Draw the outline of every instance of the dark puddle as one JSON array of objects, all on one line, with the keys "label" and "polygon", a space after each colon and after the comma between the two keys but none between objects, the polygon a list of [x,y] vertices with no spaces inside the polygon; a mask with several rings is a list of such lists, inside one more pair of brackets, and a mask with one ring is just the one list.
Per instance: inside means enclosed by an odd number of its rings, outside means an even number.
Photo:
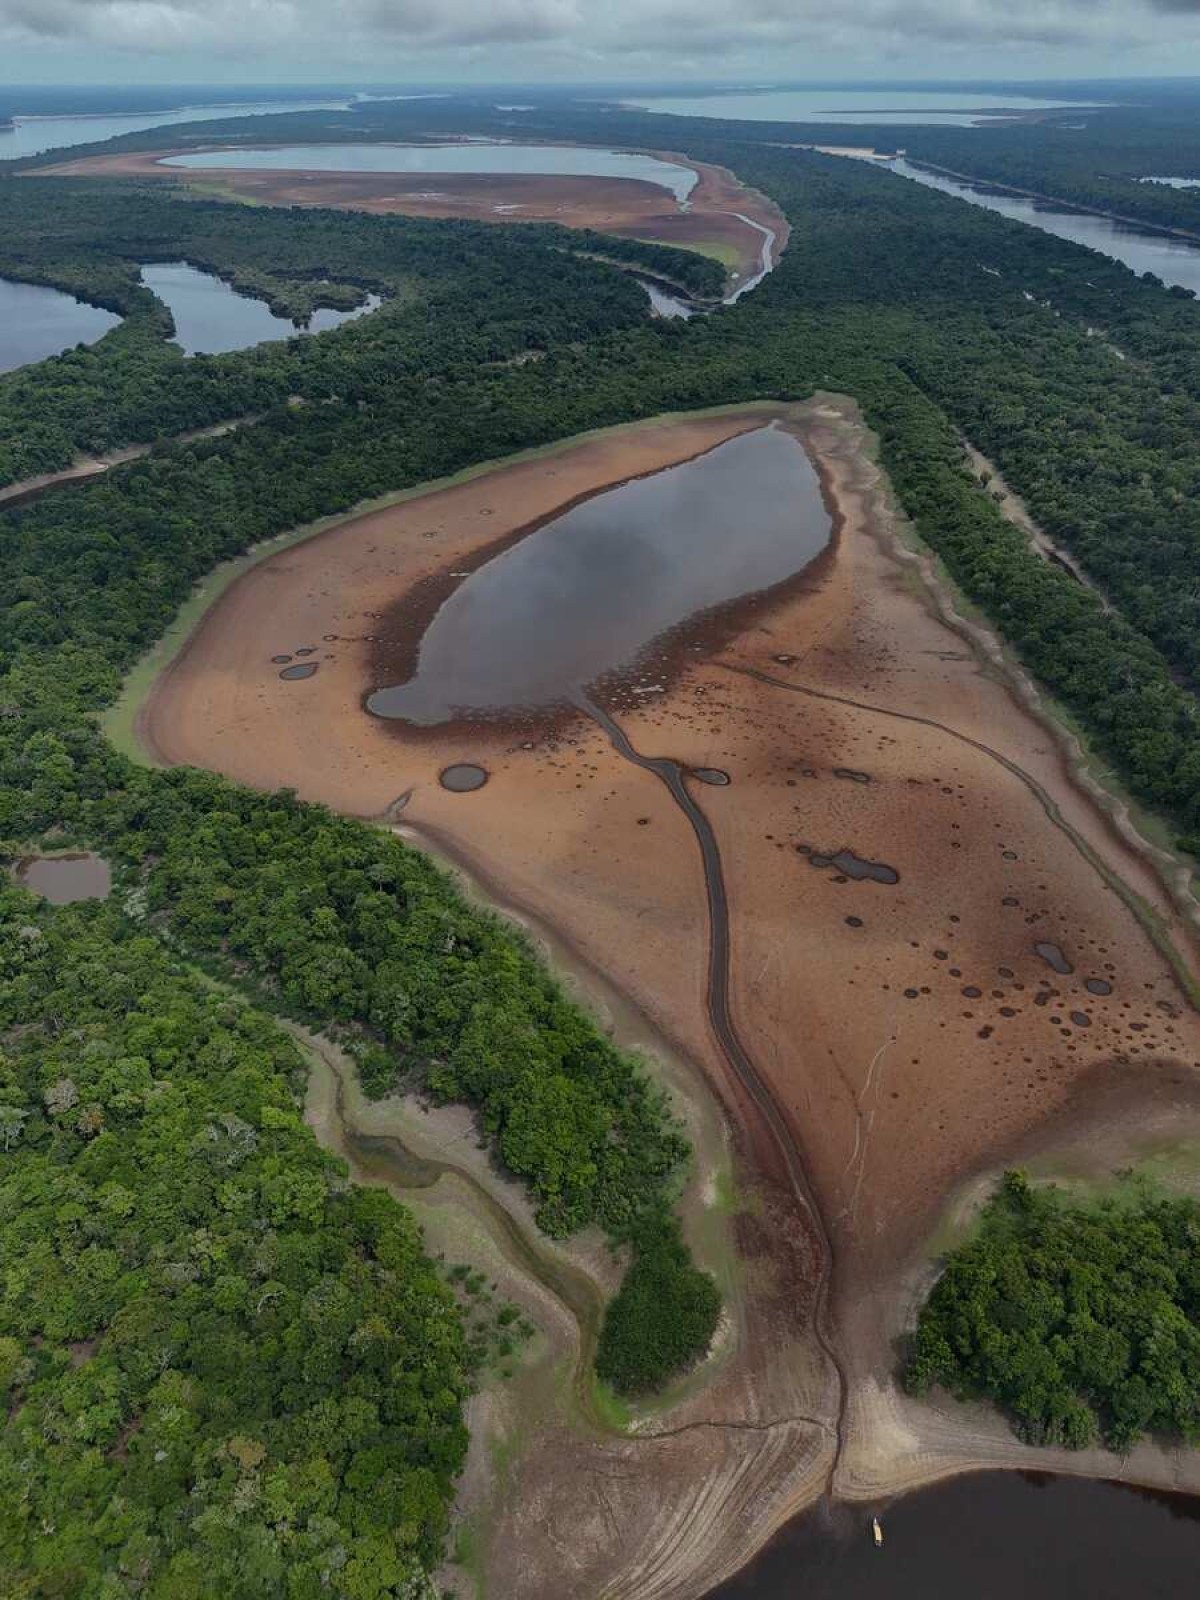
[{"label": "dark puddle", "polygon": [[899,881],[899,874],[896,869],[885,863],[871,861],[860,857],[848,849],[842,849],[835,854],[829,855],[814,853],[808,854],[809,865],[820,868],[834,868],[840,873],[856,881],[869,880],[892,886]]},{"label": "dark puddle", "polygon": [[271,657],[272,664],[286,664],[292,661],[292,656],[289,654],[278,654]]},{"label": "dark puddle", "polygon": [[311,662],[302,662],[284,668],[279,674],[280,678],[289,681],[295,681],[310,678],[318,671],[319,663]]},{"label": "dark puddle", "polygon": [[729,786],[731,782],[730,775],[721,769],[705,767],[690,769],[690,775],[703,783],[713,786]]},{"label": "dark puddle", "polygon": [[24,858],[15,865],[14,876],[20,885],[56,905],[68,904],[83,900],[105,898],[111,890],[111,871],[106,861],[100,856],[90,853],[68,853],[62,855]]},{"label": "dark puddle", "polygon": [[439,781],[444,788],[455,793],[469,792],[480,789],[487,783],[489,775],[486,769],[475,764],[460,763],[448,766],[439,774]]},{"label": "dark puddle", "polygon": [[1046,941],[1041,941],[1034,944],[1034,951],[1057,973],[1064,976],[1074,973],[1074,968],[1062,951],[1056,944]]},{"label": "dark puddle", "polygon": [[839,767],[833,770],[834,777],[840,779],[860,784],[869,784],[872,780],[868,773],[852,769]]},{"label": "dark puddle", "polygon": [[[366,701],[370,712],[427,728],[461,719],[560,712],[576,704],[579,693],[597,685],[634,694],[662,691],[669,663],[646,660],[648,646],[669,637],[676,657],[698,641],[712,647],[733,620],[733,602],[756,597],[800,573],[827,546],[832,526],[816,472],[796,438],[772,425],[729,440],[705,455],[597,494],[525,533],[451,587],[407,597],[385,620],[373,665],[376,680],[394,685],[378,689]],[[431,619],[417,615],[431,596],[440,602]]]},{"label": "dark puddle", "polygon": [[1106,996],[1112,994],[1112,985],[1108,981],[1094,977],[1085,980],[1085,987],[1089,993],[1099,996]]}]

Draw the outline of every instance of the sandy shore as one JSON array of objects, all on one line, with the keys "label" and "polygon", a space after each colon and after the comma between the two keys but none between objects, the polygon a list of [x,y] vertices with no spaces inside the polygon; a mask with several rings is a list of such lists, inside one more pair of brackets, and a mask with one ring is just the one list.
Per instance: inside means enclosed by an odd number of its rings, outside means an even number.
[{"label": "sandy shore", "polygon": [[458,217],[491,222],[546,221],[715,254],[742,280],[759,270],[763,238],[753,222],[774,230],[776,260],[786,244],[790,227],[774,202],[741,184],[728,170],[670,153],[652,153],[692,169],[700,178],[683,209],[661,185],[635,179],[518,174],[358,173],[270,169],[172,168],[161,163],[179,150],[166,149],[82,158],[36,169],[36,176],[117,177],[164,180],[259,204],[324,207],[437,218]]},{"label": "sandy shore", "polygon": [[[1077,783],[1070,741],[1036,712],[1035,696],[984,629],[957,616],[929,561],[908,549],[854,408],[830,400],[619,428],[346,522],[265,559],[227,589],[154,688],[140,715],[140,735],[159,760],[211,766],[258,787],[286,786],[355,815],[400,821],[471,869],[499,899],[544,921],[704,1077],[729,1126],[739,1200],[733,1211],[742,1266],[732,1355],[637,1438],[580,1433],[549,1408],[510,1427],[537,1447],[517,1451],[493,1506],[505,1533],[489,1549],[490,1594],[691,1597],[739,1565],[784,1517],[822,1492],[834,1460],[837,1385],[811,1340],[823,1230],[835,1259],[831,1325],[848,1391],[836,1491],[870,1499],[965,1466],[1031,1464],[998,1419],[903,1402],[890,1386],[894,1341],[910,1312],[936,1224],[964,1185],[1047,1139],[1117,1149],[1157,1105],[1191,1116],[1200,1031],[1171,963],[1195,966],[1192,925],[1144,851]],[[413,738],[361,710],[382,615],[579,495],[698,453],[778,415],[818,461],[840,526],[837,547],[805,584],[760,610],[734,642],[690,665],[669,693],[618,713],[636,750],[730,773],[728,789],[693,788],[718,842],[731,908],[733,1021],[804,1162],[820,1214],[807,1217],[781,1179],[775,1141],[712,1032],[706,1008],[707,904],[694,836],[661,782],[618,756],[603,733],[582,721],[521,737],[481,727]],[[895,881],[861,881],[812,860],[846,850],[893,869]],[[456,760],[482,763],[491,780],[471,795],[441,789],[437,772]],[[313,648],[316,676],[286,683],[269,657]]]}]

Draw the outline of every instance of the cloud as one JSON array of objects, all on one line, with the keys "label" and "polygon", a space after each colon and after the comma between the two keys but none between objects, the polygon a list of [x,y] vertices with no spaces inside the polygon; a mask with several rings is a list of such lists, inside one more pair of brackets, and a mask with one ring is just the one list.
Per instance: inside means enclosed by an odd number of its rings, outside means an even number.
[{"label": "cloud", "polygon": [[[487,49],[531,49],[530,76],[536,76],[538,63],[554,57],[591,64],[598,75],[637,67],[668,77],[692,60],[736,73],[743,64],[796,74],[828,60],[889,62],[901,56],[919,70],[936,71],[936,61],[987,49],[1001,53],[994,60],[979,53],[969,64],[974,75],[1005,71],[1003,64],[1025,53],[1032,71],[1072,71],[1071,47],[1123,53],[1111,69],[1125,71],[1128,50],[1185,45],[1200,38],[1200,0],[981,0],[856,0],[853,8],[821,0],[632,0],[408,0],[209,0],[0,0],[0,39],[19,48],[58,44],[134,56],[239,60],[245,68],[256,53],[265,78],[280,60],[307,57],[325,77],[338,63],[370,64],[382,74],[403,63],[411,76],[424,56],[448,60],[456,50],[486,57]],[[1062,59],[1048,60],[1042,51],[1059,49]]]}]

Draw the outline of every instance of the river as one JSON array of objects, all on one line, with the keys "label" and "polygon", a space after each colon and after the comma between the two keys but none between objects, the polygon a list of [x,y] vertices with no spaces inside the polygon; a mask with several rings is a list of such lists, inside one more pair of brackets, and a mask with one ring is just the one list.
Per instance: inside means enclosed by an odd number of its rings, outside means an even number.
[{"label": "river", "polygon": [[319,100],[234,103],[217,106],[187,106],[156,112],[38,116],[16,116],[11,127],[0,127],[0,161],[16,160],[52,150],[96,143],[161,126],[292,112],[348,109],[349,101],[342,100]]},{"label": "river", "polygon": [[740,120],[848,124],[965,126],[1043,111],[1080,109],[1082,102],[977,92],[968,86],[954,91],[898,90],[882,86],[846,90],[834,87],[791,89],[767,87],[738,92],[631,99],[622,103],[634,108],[681,116]]},{"label": "river", "polygon": [[51,288],[0,279],[0,372],[7,372],[27,364],[40,361],[81,344],[92,344],[120,323],[120,318],[113,313],[77,300],[70,295]]},{"label": "river", "polygon": [[1176,238],[1086,212],[1074,211],[1064,204],[1043,201],[932,172],[901,158],[887,164],[892,171],[906,178],[1031,225],[1056,236],[1086,246],[1126,265],[1139,274],[1151,272],[1169,286],[1178,285],[1200,294],[1200,248]]},{"label": "river", "polygon": [[738,1577],[712,1593],[708,1600],[939,1600],[1168,1600],[1194,1593],[1200,1558],[1200,1499],[1140,1491],[1122,1485],[1038,1474],[991,1472],[962,1477],[902,1499],[881,1513],[884,1544],[876,1550],[870,1534],[870,1512],[853,1508],[817,1508],[797,1519]]}]

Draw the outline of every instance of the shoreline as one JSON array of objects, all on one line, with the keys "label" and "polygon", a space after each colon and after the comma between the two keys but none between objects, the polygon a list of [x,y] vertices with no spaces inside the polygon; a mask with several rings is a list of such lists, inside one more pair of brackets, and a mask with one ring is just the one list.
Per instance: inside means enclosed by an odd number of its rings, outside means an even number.
[{"label": "shoreline", "polygon": [[[928,773],[945,773],[948,756],[942,735],[920,735],[933,741],[923,757],[920,740],[901,753],[891,755],[886,720],[896,713],[889,701],[901,690],[905,712],[915,710],[918,722],[923,704],[911,698],[918,689],[927,694],[944,694],[943,680],[954,687],[946,728],[955,738],[989,707],[1020,725],[1032,708],[1010,679],[1012,668],[991,635],[991,649],[972,638],[986,633],[954,612],[954,596],[927,553],[914,554],[906,544],[901,520],[878,465],[871,459],[869,437],[854,406],[821,395],[797,409],[766,403],[748,408],[715,408],[725,418],[795,416],[799,411],[807,418],[807,441],[829,475],[825,490],[835,498],[843,520],[843,540],[818,581],[804,592],[766,608],[736,641],[736,649],[722,652],[710,662],[696,662],[678,693],[621,716],[638,750],[652,753],[664,748],[689,765],[724,765],[733,773],[733,788],[705,793],[704,804],[727,866],[731,904],[745,907],[748,884],[762,883],[762,820],[779,816],[781,778],[766,788],[756,775],[771,751],[782,747],[778,730],[788,729],[785,740],[801,750],[814,749],[814,738],[827,752],[822,759],[873,769],[866,784],[840,782],[832,771],[807,782],[805,808],[829,810],[829,831],[843,830],[856,843],[869,826],[882,827],[886,832],[888,795],[900,795],[905,772],[921,771],[926,812],[939,792],[914,761],[930,762]],[[540,1492],[542,1509],[551,1506],[554,1525],[564,1537],[571,1517],[579,1523],[578,1542],[592,1561],[607,1562],[612,1594],[643,1594],[634,1581],[647,1575],[644,1563],[652,1551],[672,1571],[669,1586],[656,1591],[683,1599],[703,1592],[748,1560],[788,1520],[819,1497],[830,1464],[828,1389],[812,1367],[812,1351],[801,1319],[811,1281],[806,1286],[792,1280],[778,1244],[792,1222],[791,1211],[755,1179],[761,1175],[745,1141],[738,1143],[739,1186],[747,1192],[732,1215],[752,1297],[744,1314],[759,1319],[756,1346],[769,1361],[760,1371],[741,1370],[737,1361],[681,1403],[681,1419],[665,1432],[612,1441],[608,1454],[591,1457],[589,1444],[569,1444],[560,1435],[544,1451],[547,1461],[539,1478],[536,1461],[522,1455],[505,1493],[510,1540],[528,1562],[530,1551],[537,1553],[535,1575],[523,1570],[519,1581],[510,1556],[499,1556],[498,1594],[561,1594],[563,1578],[521,1504]],[[484,892],[504,909],[532,907],[535,917],[597,967],[613,991],[624,996],[703,1071],[709,1086],[704,1099],[723,1098],[736,1123],[743,1120],[732,1085],[721,1089],[724,1076],[706,1033],[696,1027],[694,1005],[699,989],[692,946],[701,936],[698,878],[692,844],[681,836],[673,811],[639,775],[628,773],[604,754],[603,741],[586,732],[547,742],[531,755],[518,749],[489,749],[496,779],[485,791],[486,813],[472,813],[463,797],[453,797],[436,790],[425,771],[434,774],[442,758],[470,759],[471,744],[422,755],[411,742],[384,739],[381,743],[366,729],[361,735],[367,742],[344,758],[327,754],[346,773],[354,770],[355,814],[380,818],[406,781],[416,798],[404,808],[404,822],[473,872],[485,872]],[[738,928],[734,941],[733,1003],[740,1025],[751,1032],[756,1053],[779,1084],[792,1083],[800,1070],[798,1099],[790,1099],[785,1110],[810,1172],[815,1138],[827,1145],[818,1179],[832,1193],[841,1181],[847,1199],[902,1210],[911,1203],[891,1194],[882,1172],[891,1171],[885,1164],[864,1188],[866,1145],[858,1168],[845,1181],[837,1178],[844,1150],[857,1162],[864,1127],[875,1159],[888,1161],[886,1137],[901,1148],[912,1146],[902,1119],[890,1135],[882,1122],[871,1130],[883,1108],[873,1068],[859,1084],[852,1079],[868,1067],[869,1049],[861,1058],[859,1046],[838,1047],[845,1064],[836,1067],[846,1081],[839,1087],[838,1073],[821,1081],[816,1053],[806,1041],[802,1063],[788,1066],[795,1051],[789,1040],[763,1034],[764,1013],[773,1018],[773,997],[793,974],[760,971],[763,949],[779,946],[775,927],[787,927],[798,940],[805,930],[764,911],[761,929]],[[336,519],[325,531],[339,531],[338,583],[349,592],[338,604],[355,604],[348,594],[359,586],[364,597],[373,594],[369,564],[359,573],[350,552],[386,535],[375,564],[388,572],[388,583],[403,591],[412,581],[396,566],[401,557],[417,563],[410,571],[458,569],[465,549],[481,550],[487,541],[488,524],[468,519],[492,511],[502,488],[510,488],[512,462],[472,468],[468,482],[477,492],[455,500],[437,499],[438,486],[424,485],[390,499],[395,508],[419,498],[424,504],[398,520],[370,522],[362,513]],[[867,1396],[861,1370],[852,1371],[847,1456],[835,1488],[842,1499],[869,1499],[894,1492],[914,1470],[931,1474],[930,1480],[956,1472],[1011,1464],[1050,1466],[1047,1451],[1015,1462],[999,1442],[981,1446],[978,1460],[968,1456],[967,1445],[979,1434],[952,1428],[957,1457],[948,1446],[937,1461],[925,1456],[918,1470],[902,1451],[889,1454],[885,1442],[898,1436],[894,1414],[876,1405],[862,1428],[856,1419]],[[835,1302],[839,1329],[865,1307],[861,1315],[874,1318],[876,1329],[893,1327],[899,1293],[883,1265],[873,1265],[869,1217],[836,1217],[835,1261],[847,1251],[867,1254],[847,1279],[837,1275]],[[731,660],[779,660],[778,645],[802,638],[802,654],[790,656],[807,682],[816,673],[823,689],[838,690],[846,675],[857,692],[841,709],[819,705],[818,712],[798,713],[799,696],[764,693],[763,686],[729,689]],[[1104,849],[1123,856],[1134,850],[1103,818],[1093,817],[1094,806],[1069,770],[1067,733],[1055,734],[1053,752],[1031,750],[1057,790],[1069,791],[1070,804],[1100,830]],[[662,1502],[658,1520],[640,1502],[635,1488],[606,1514],[593,1497],[610,1478],[613,1448],[634,1481],[649,1468],[635,1453],[645,1446],[672,1453],[652,1468]],[[916,660],[943,627],[972,647],[969,657],[950,652],[941,664],[922,669],[922,683],[911,682],[913,669],[897,679],[897,661]],[[843,891],[801,867],[806,919],[811,931],[803,936],[830,943],[831,933],[820,931],[819,905],[844,900]],[[246,716],[258,716],[246,691],[237,690],[239,665],[227,657],[237,634],[227,631],[249,625],[225,618],[224,643],[210,656],[214,670],[220,664],[221,685],[241,694]],[[920,649],[899,652],[889,646],[876,660],[861,645],[889,620],[912,614],[898,638],[927,641]],[[679,1547],[695,1537],[693,1516],[682,1511],[698,1483],[708,1483],[722,1508],[710,1507],[703,1538],[687,1549]],[[615,1516],[628,1533],[627,1547],[636,1553],[632,1566],[612,1572],[606,1516]],[[522,462],[553,474],[566,470],[561,456],[578,447],[579,440],[560,441],[548,450],[523,454]],[[578,1505],[559,1506],[546,1473],[572,1471],[579,1465],[581,1489]],[[311,541],[303,547],[312,566],[300,590],[293,586],[284,594],[320,593],[321,564],[334,560],[331,546],[314,551]],[[627,446],[638,433],[653,432],[654,422],[599,431],[599,451]],[[598,813],[576,796],[587,773],[594,768],[602,775],[587,782],[616,785]],[[843,1016],[834,1028],[818,1013],[803,1030],[805,1041],[838,1038],[837,1028],[855,1028],[860,1018]],[[461,544],[447,544],[445,507],[451,503],[464,506]],[[318,777],[304,749],[293,753],[301,761],[300,788],[316,799],[330,796],[312,788]],[[614,930],[637,926],[638,948],[615,960]],[[883,1442],[871,1474],[859,1435],[864,1426]],[[604,816],[602,860],[589,859],[588,831]],[[248,581],[241,593],[227,587],[222,609],[253,602],[254,582]],[[438,552],[405,542],[419,537],[417,530],[439,524]],[[229,709],[221,709],[221,761],[201,764],[228,763],[231,753]],[[316,628],[320,607],[289,623],[296,637]],[[631,855],[621,840],[654,838],[653,856]],[[653,829],[651,835],[634,836],[621,820],[635,820],[640,811]],[[890,915],[886,892],[868,888],[876,916]],[[1091,881],[1089,873],[1068,863],[1061,870],[1074,873],[1072,895]],[[341,671],[343,683],[354,683],[355,664],[348,658],[327,671]],[[372,802],[365,776],[372,760],[381,764]],[[550,505],[562,504],[562,485],[542,484]],[[336,696],[326,703],[344,708],[338,715],[339,737],[346,733],[346,702]],[[281,709],[290,703],[267,682],[262,691]],[[1041,707],[1035,726],[1043,735],[1054,725]],[[664,962],[679,961],[677,981],[664,980]],[[974,1171],[994,1165],[994,1152],[985,1147]],[[841,718],[835,735],[820,732],[828,715]],[[890,1369],[886,1359],[881,1364],[872,1350],[867,1365],[876,1373]],[[972,781],[994,784],[986,761]],[[889,934],[888,950],[914,961],[899,948],[904,942]],[[486,815],[489,825],[480,829],[469,821],[476,814]],[[1122,929],[1127,910],[1107,910]],[[279,546],[257,553],[257,563],[278,553]],[[682,1031],[664,1025],[672,1016],[683,1019]],[[537,770],[537,789],[519,788]],[[704,716],[692,716],[687,707],[712,707]],[[815,840],[824,847],[839,843],[839,835]],[[272,589],[274,607],[292,604]],[[931,864],[925,872],[938,882],[941,873]],[[867,673],[870,695],[864,696],[860,679]],[[913,1438],[906,1413],[901,1433]],[[1000,785],[1011,806],[1008,777]],[[1132,1068],[1133,1076],[1144,1079],[1146,1067]],[[232,775],[249,782],[248,772],[235,769]],[[167,721],[180,723],[180,705]],[[196,644],[196,633],[175,645]],[[781,865],[773,874],[786,887]],[[886,810],[871,823],[872,808]],[[1081,1085],[1092,1082],[1085,1072],[1077,1079]],[[894,1002],[879,1011],[880,1024]],[[189,650],[175,658],[181,669]],[[301,550],[297,538],[291,540],[292,552]],[[1057,804],[1066,804],[1067,793],[1057,795]],[[789,1013],[786,1005],[778,1017],[785,1022]],[[184,717],[194,737],[197,725]],[[242,575],[253,580],[253,564]],[[916,604],[915,583],[924,597]],[[725,744],[736,728],[735,745]],[[858,741],[862,756],[847,741]],[[536,474],[518,481],[538,482]],[[806,959],[799,944],[796,959]],[[559,854],[570,843],[572,854]]]}]

